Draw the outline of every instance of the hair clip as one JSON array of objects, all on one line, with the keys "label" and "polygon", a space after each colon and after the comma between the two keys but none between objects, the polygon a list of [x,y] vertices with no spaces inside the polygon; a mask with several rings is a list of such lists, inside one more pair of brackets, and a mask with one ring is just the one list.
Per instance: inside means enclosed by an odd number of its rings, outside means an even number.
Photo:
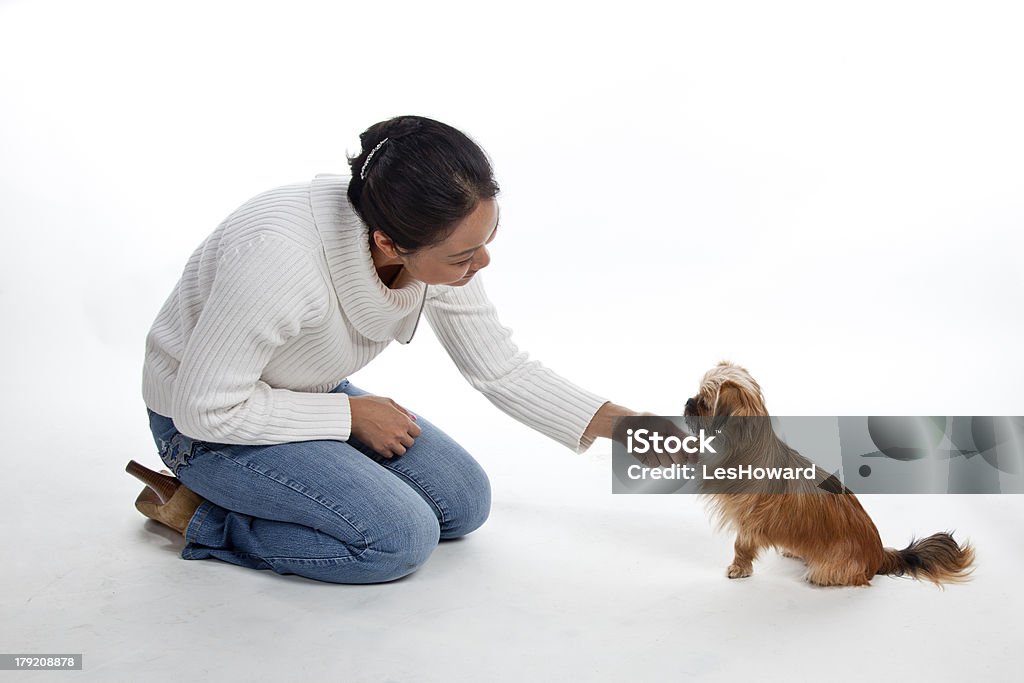
[{"label": "hair clip", "polygon": [[388,141],[389,138],[386,137],[371,150],[363,164],[360,175],[361,180],[365,180],[367,167],[372,157],[376,151],[378,151],[383,144]]}]

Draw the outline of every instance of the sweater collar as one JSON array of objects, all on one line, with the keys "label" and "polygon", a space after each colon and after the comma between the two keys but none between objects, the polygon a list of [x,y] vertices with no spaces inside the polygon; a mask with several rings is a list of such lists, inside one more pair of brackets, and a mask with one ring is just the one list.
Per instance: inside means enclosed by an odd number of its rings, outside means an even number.
[{"label": "sweater collar", "polygon": [[348,178],[333,174],[318,174],[311,183],[310,200],[313,217],[323,245],[332,281],[344,312],[359,333],[374,341],[383,342],[399,339],[407,344],[415,330],[424,301],[427,285],[410,277],[403,270],[394,290],[389,288],[380,280],[373,263],[369,245],[369,230],[349,202],[347,194]]}]

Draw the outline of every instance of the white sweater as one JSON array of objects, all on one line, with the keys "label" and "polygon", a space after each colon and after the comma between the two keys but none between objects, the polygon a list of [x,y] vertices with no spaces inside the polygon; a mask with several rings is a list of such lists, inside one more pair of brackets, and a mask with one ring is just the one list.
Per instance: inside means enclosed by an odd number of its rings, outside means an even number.
[{"label": "white sweater", "polygon": [[372,360],[393,340],[410,341],[422,309],[438,338],[468,382],[510,416],[580,453],[591,445],[582,434],[605,399],[568,382],[518,350],[484,291],[479,273],[464,287],[430,286],[412,279],[392,290],[379,280],[371,259],[367,228],[347,200],[347,177],[321,173],[313,181],[278,187],[255,196],[229,215],[194,252],[147,336],[143,378],[143,397],[148,409],[171,418],[182,433],[199,440],[232,444],[266,444],[325,439],[347,441],[352,430],[348,395],[328,392]]}]

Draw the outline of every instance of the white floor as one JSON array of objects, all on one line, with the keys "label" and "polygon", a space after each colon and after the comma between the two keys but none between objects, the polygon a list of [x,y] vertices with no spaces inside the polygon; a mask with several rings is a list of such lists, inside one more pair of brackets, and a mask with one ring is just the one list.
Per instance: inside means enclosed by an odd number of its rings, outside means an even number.
[{"label": "white floor", "polygon": [[[875,496],[862,498],[887,544],[903,547],[912,535],[952,528],[979,548],[975,581],[940,592],[929,584],[878,576],[868,589],[820,589],[801,581],[798,562],[772,555],[757,564],[752,578],[730,582],[722,573],[730,557],[731,539],[713,533],[697,499],[687,496],[612,496],[607,442],[579,457],[523,429],[511,428],[498,441],[482,433],[458,432],[490,472],[494,495],[493,514],[484,527],[464,539],[440,544],[424,568],[401,580],[383,585],[345,586],[244,569],[214,560],[180,560],[181,537],[141,517],[131,505],[140,486],[120,469],[131,456],[158,467],[155,451],[140,453],[97,436],[71,458],[48,458],[45,450],[9,465],[19,486],[7,488],[6,542],[1,643],[6,652],[83,653],[84,669],[75,680],[355,680],[681,680],[861,680],[873,678],[912,680],[1017,680],[1024,595],[1018,572],[1024,558],[1020,527],[1024,496]],[[36,680],[67,673],[6,673],[5,680]],[[53,433],[55,447],[77,441],[71,432]]]}]

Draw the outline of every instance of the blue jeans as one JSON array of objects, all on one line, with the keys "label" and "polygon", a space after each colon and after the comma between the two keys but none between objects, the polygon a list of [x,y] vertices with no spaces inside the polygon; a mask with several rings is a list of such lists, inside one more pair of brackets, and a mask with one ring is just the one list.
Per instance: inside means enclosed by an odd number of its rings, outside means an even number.
[{"label": "blue jeans", "polygon": [[[205,499],[192,517],[185,532],[184,559],[216,558],[236,565],[338,583],[375,583],[393,580],[411,573],[425,562],[440,540],[460,537],[483,525],[490,511],[490,483],[483,469],[462,447],[415,411],[422,432],[405,454],[387,460],[353,438],[346,442],[322,440],[266,445],[231,445],[194,440],[178,432],[171,419],[148,410],[151,429],[162,460],[184,485]],[[345,381],[332,391],[355,396],[368,394]]]}]

